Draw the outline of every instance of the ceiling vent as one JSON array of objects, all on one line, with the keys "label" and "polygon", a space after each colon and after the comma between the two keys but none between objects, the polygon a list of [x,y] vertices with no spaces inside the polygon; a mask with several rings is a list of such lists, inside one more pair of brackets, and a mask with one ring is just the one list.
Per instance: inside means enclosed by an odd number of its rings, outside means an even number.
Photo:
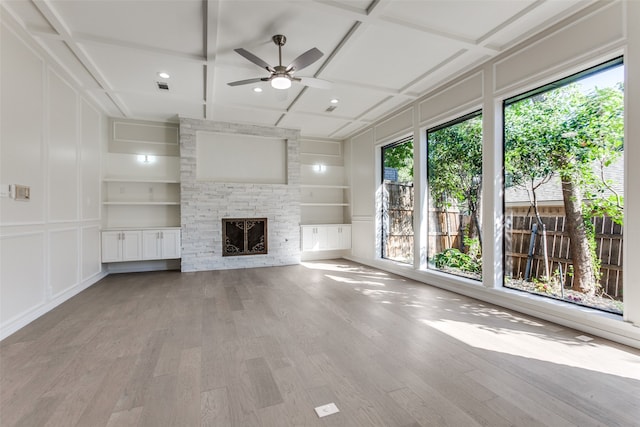
[{"label": "ceiling vent", "polygon": [[169,87],[167,82],[162,82],[158,81],[157,84],[158,89],[168,91],[169,89]]},{"label": "ceiling vent", "polygon": [[331,106],[330,106],[324,111],[328,112],[332,112],[338,107],[333,105]]}]

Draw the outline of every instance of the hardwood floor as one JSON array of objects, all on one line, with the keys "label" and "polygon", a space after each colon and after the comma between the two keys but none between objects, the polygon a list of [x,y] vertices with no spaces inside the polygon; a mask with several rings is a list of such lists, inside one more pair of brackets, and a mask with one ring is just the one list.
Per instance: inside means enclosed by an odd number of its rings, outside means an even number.
[{"label": "hardwood floor", "polygon": [[[283,267],[191,273],[163,272],[111,275],[0,343],[0,426],[277,426],[640,426],[640,351],[596,338],[588,343],[575,338],[582,333],[350,262],[341,260]],[[319,419],[313,408],[334,401],[341,412]]]}]

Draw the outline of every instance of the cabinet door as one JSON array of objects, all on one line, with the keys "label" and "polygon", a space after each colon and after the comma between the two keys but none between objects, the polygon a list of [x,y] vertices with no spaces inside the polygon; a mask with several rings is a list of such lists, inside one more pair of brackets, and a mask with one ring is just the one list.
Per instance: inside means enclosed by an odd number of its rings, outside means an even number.
[{"label": "cabinet door", "polygon": [[142,259],[142,232],[138,231],[126,231],[122,233],[122,241],[121,239],[122,247],[122,261],[133,261]]},{"label": "cabinet door", "polygon": [[101,232],[102,262],[114,262],[121,261],[121,232],[117,231],[111,231],[107,232]]},{"label": "cabinet door", "polygon": [[326,246],[322,249],[331,250],[340,249],[340,227],[336,225],[325,226],[326,236]]},{"label": "cabinet door", "polygon": [[315,227],[307,226],[302,226],[301,231],[302,251],[314,251],[314,231]]},{"label": "cabinet door", "polygon": [[161,253],[161,257],[165,259],[173,259],[181,257],[181,237],[180,230],[164,230],[160,232],[161,240],[160,238]]},{"label": "cabinet door", "polygon": [[316,244],[316,250],[327,250],[329,245],[328,236],[329,238],[328,227],[326,226],[315,226],[316,234],[315,238],[317,243]]},{"label": "cabinet door", "polygon": [[339,249],[350,249],[351,247],[351,226],[349,225],[341,225],[339,228],[339,240],[338,245],[339,243]]},{"label": "cabinet door", "polygon": [[142,259],[148,260],[157,259],[161,259],[161,232],[157,230],[146,230],[142,232]]}]

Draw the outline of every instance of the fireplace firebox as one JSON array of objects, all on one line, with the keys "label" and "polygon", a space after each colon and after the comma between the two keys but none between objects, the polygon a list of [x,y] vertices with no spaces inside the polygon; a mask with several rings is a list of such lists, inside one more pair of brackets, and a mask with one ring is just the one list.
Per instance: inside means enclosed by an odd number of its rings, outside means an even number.
[{"label": "fireplace firebox", "polygon": [[235,256],[264,254],[268,254],[267,237],[267,218],[222,218],[222,225],[223,241],[222,256]]}]

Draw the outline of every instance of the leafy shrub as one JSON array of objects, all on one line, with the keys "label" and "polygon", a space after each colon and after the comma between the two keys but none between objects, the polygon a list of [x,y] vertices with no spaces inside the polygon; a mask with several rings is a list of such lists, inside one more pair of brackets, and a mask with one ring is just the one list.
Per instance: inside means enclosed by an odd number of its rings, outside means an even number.
[{"label": "leafy shrub", "polygon": [[440,253],[436,254],[434,257],[435,267],[441,269],[447,267],[454,268],[469,272],[481,272],[481,265],[477,260],[455,248],[449,248]]}]

